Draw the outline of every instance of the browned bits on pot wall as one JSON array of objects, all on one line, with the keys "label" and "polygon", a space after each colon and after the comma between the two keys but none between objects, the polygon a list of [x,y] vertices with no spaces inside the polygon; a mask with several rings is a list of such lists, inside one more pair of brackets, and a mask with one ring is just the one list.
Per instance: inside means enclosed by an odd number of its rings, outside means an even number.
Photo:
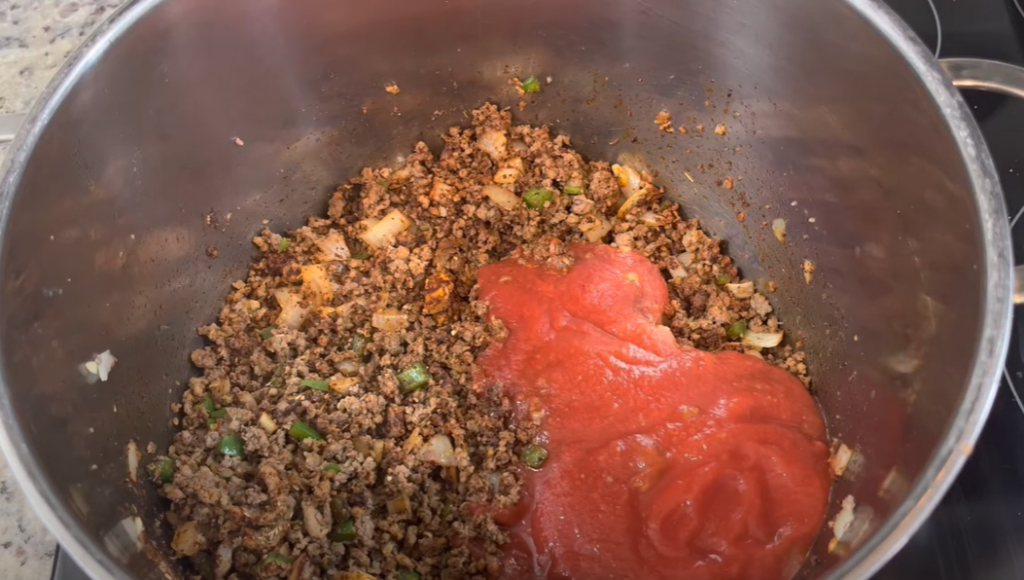
[{"label": "browned bits on pot wall", "polygon": [[665,110],[661,110],[656,116],[654,122],[662,132],[673,133],[671,114]]}]

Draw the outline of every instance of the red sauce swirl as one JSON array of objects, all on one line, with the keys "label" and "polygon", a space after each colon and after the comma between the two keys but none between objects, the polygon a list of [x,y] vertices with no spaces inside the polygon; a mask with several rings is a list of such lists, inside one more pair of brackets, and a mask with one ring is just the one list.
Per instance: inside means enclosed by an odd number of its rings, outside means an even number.
[{"label": "red sauce swirl", "polygon": [[667,285],[657,268],[642,256],[601,245],[580,244],[571,248],[575,264],[561,271],[509,260],[483,268],[479,275],[480,295],[509,330],[508,340],[492,345],[478,361],[478,382],[500,383],[516,402],[519,418],[540,417],[540,442],[550,454],[541,469],[525,473],[525,494],[517,509],[501,516],[514,536],[507,549],[503,577],[510,579],[570,578],[577,579],[783,580],[796,571],[823,523],[831,483],[824,423],[814,400],[796,377],[755,357],[733,352],[709,353],[678,345],[668,328],[660,324],[668,301]]}]

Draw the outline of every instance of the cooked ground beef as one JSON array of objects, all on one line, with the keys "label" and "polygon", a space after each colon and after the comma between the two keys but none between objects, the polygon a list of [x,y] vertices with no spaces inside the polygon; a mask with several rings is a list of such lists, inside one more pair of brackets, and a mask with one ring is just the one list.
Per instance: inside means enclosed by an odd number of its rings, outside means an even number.
[{"label": "cooked ground beef", "polygon": [[[494,510],[515,505],[520,491],[521,451],[533,441],[536,425],[512,423],[513,405],[495,385],[473,384],[474,359],[492,340],[503,340],[506,330],[476,297],[477,269],[513,255],[563,268],[571,263],[565,245],[587,239],[642,253],[665,271],[672,301],[666,320],[681,343],[708,350],[747,349],[807,380],[803,354],[785,346],[758,353],[736,339],[742,332],[779,330],[770,305],[762,294],[737,297],[738,270],[695,220],[684,220],[643,172],[584,159],[571,147],[570,139],[545,127],[513,126],[510,113],[487,104],[473,113],[471,128],[450,128],[439,156],[419,142],[401,169],[369,168],[333,193],[327,213],[285,236],[266,230],[253,240],[260,252],[243,280],[235,282],[216,323],[198,329],[210,342],[190,356],[203,375],[192,379],[175,411],[181,412],[180,429],[166,456],[158,457],[154,477],[170,504],[167,519],[177,531],[174,546],[202,578],[272,578],[340,580],[348,578],[486,578],[498,575],[505,532],[493,521]],[[395,220],[410,227],[367,246],[375,220]],[[497,179],[517,195],[500,204],[483,190]],[[533,210],[522,200],[545,188],[552,199]]]}]

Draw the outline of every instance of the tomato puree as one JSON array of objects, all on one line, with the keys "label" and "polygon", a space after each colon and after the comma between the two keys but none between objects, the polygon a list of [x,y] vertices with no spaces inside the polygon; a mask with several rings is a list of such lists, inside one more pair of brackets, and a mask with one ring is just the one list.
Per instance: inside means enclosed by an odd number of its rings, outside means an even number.
[{"label": "tomato puree", "polygon": [[581,244],[570,248],[576,262],[563,271],[509,260],[482,268],[478,276],[481,296],[508,329],[508,339],[490,346],[478,360],[478,384],[500,384],[516,403],[518,420],[540,419],[539,442],[550,454],[540,469],[525,472],[525,489],[518,507],[498,516],[511,532],[503,567],[505,579],[597,579],[782,580],[794,574],[822,525],[831,484],[824,424],[814,400],[796,377],[753,356],[732,352],[708,353],[679,345],[661,319],[668,304],[667,286],[658,269],[641,255],[601,245]]}]

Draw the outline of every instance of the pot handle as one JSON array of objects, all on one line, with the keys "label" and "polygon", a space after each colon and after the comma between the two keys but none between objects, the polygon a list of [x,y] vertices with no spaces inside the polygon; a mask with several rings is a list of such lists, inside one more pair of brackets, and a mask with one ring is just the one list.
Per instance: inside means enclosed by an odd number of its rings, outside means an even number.
[{"label": "pot handle", "polygon": [[15,135],[25,119],[25,115],[21,114],[7,114],[3,115],[0,115],[0,143],[12,141]]},{"label": "pot handle", "polygon": [[[997,93],[1024,99],[1024,68],[1005,63],[983,59],[961,58],[948,58],[939,60],[940,65],[949,77],[953,85],[960,89],[974,89]],[[1014,270],[1014,288],[1013,297],[1015,305],[1024,303],[1024,265],[1017,265]]]},{"label": "pot handle", "polygon": [[1004,94],[1024,99],[1024,68],[1001,62],[982,59],[964,58],[948,58],[939,60],[940,65],[949,77],[954,86],[961,89],[975,89]]}]

